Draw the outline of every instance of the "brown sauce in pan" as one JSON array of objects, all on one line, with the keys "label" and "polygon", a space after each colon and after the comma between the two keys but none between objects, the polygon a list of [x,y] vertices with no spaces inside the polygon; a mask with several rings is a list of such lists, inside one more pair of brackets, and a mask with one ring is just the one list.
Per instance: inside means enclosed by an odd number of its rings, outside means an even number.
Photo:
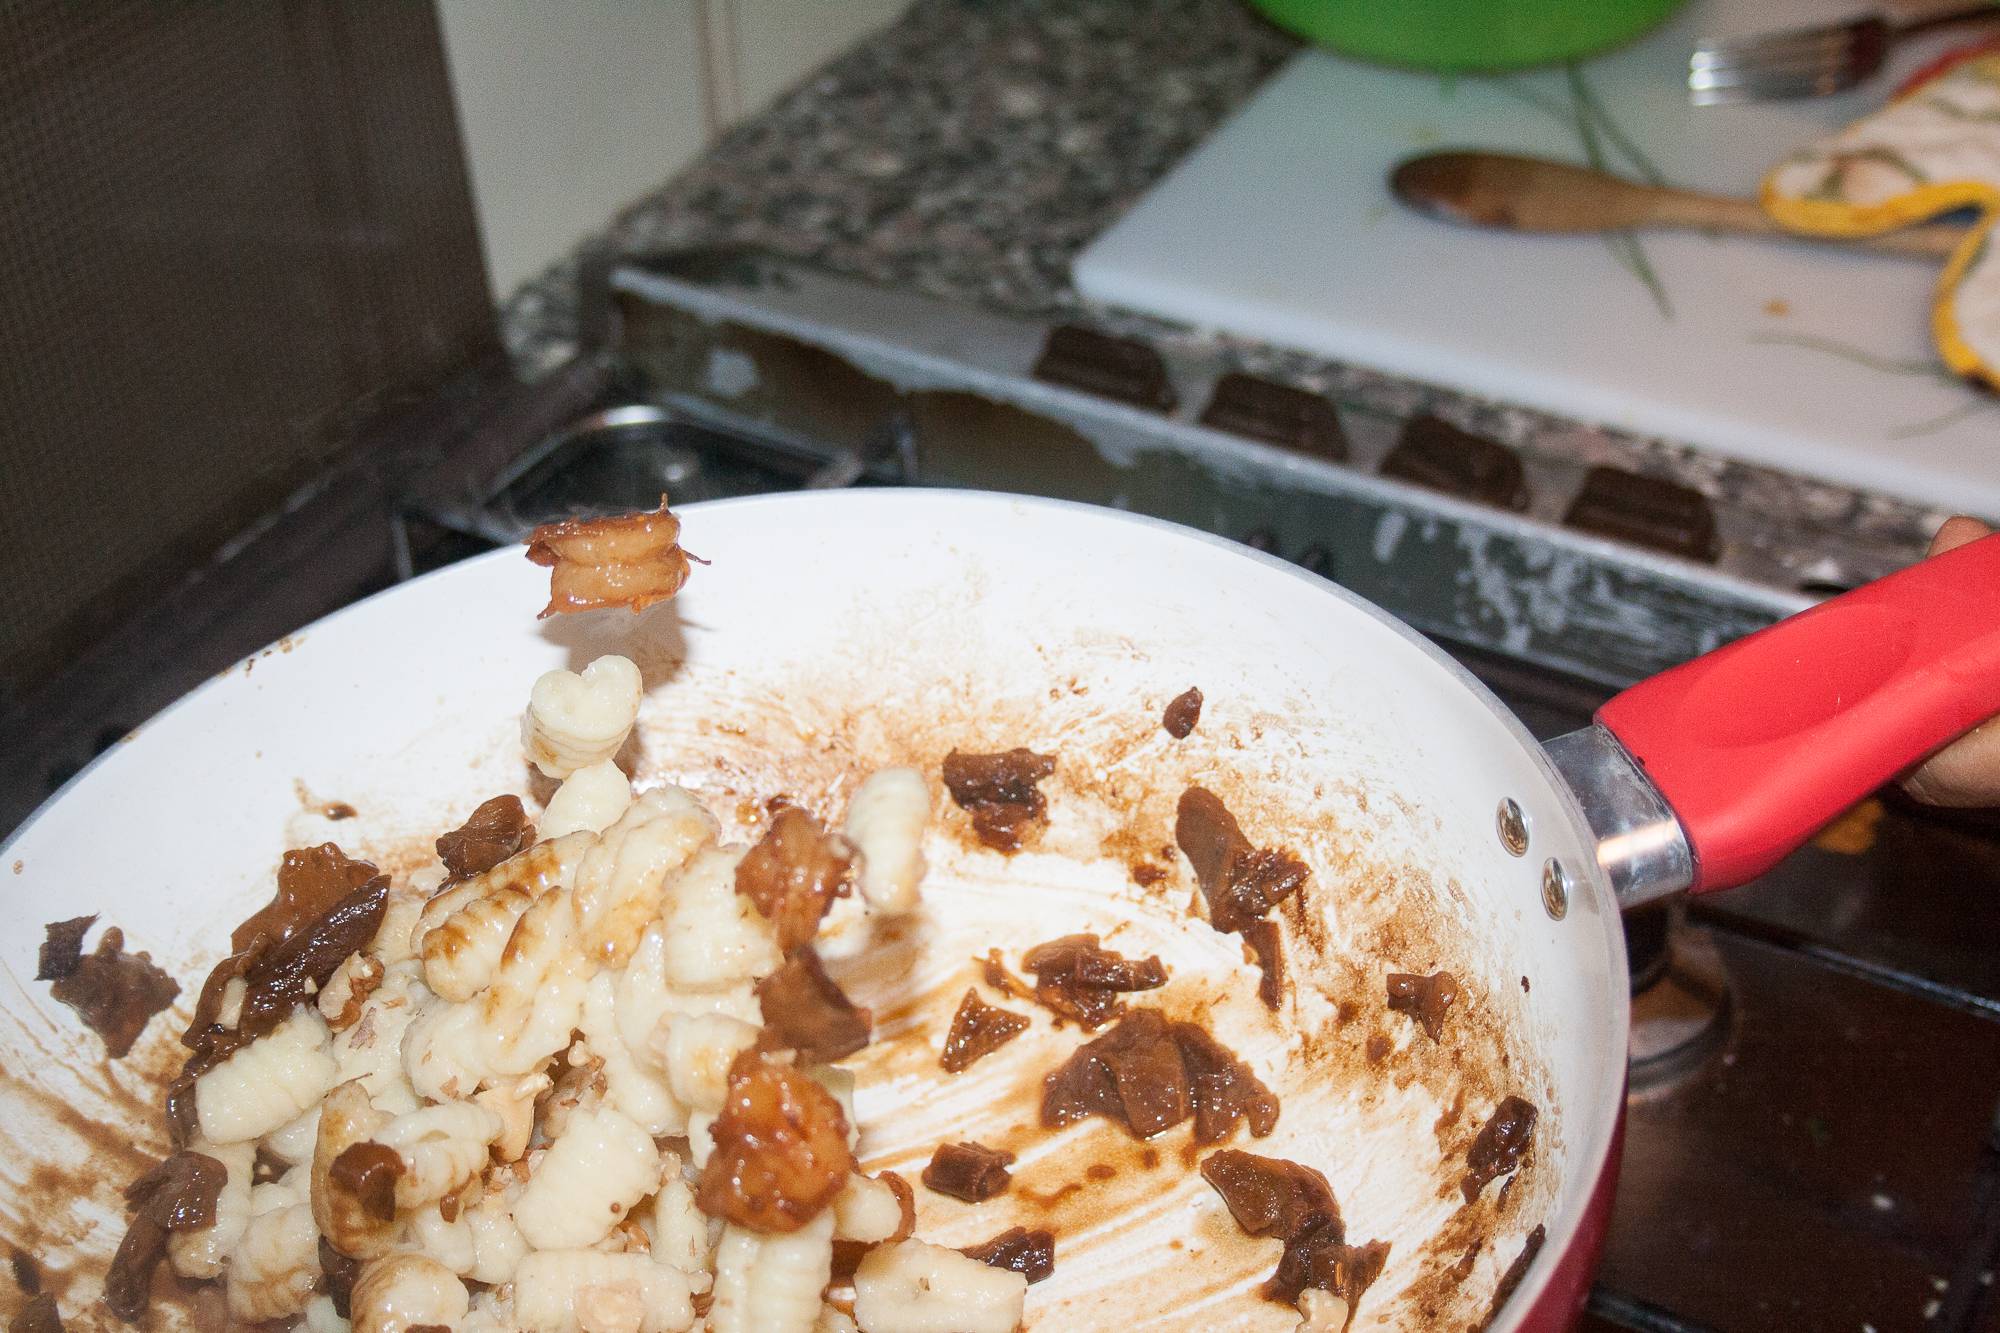
[{"label": "brown sauce in pan", "polygon": [[808,944],[795,949],[780,968],[757,984],[756,993],[766,1028],[760,1040],[775,1046],[795,1050],[806,1064],[828,1063],[851,1054],[866,1045],[871,1035],[871,1012],[855,1006],[827,974],[816,951]]},{"label": "brown sauce in pan", "polygon": [[1166,707],[1162,721],[1163,729],[1176,740],[1184,739],[1192,733],[1198,723],[1203,703],[1203,694],[1198,688],[1192,687],[1172,700]]},{"label": "brown sauce in pan", "polygon": [[953,748],[943,761],[942,778],[955,803],[969,814],[980,842],[1004,853],[1019,850],[1029,835],[1045,821],[1046,800],[1038,784],[1055,772],[1055,757],[1017,747],[997,754],[969,754]]},{"label": "brown sauce in pan", "polygon": [[1534,1106],[1518,1096],[1507,1096],[1499,1105],[1477,1135],[1467,1156],[1468,1169],[1461,1185],[1467,1203],[1473,1201],[1488,1182],[1516,1170],[1531,1145],[1533,1128],[1538,1114]]},{"label": "brown sauce in pan", "polygon": [[1034,998],[1060,1018],[1075,1021],[1086,1030],[1094,1030],[1124,1010],[1120,994],[1156,989],[1166,983],[1167,971],[1156,956],[1133,960],[1101,946],[1095,934],[1077,934],[1035,945],[1023,958],[1023,968],[1035,976]]},{"label": "brown sauce in pan", "polygon": [[1237,932],[1298,891],[1309,877],[1309,869],[1287,850],[1254,848],[1220,797],[1196,785],[1183,792],[1176,809],[1175,839],[1194,870],[1213,926],[1219,931]]},{"label": "brown sauce in pan", "polygon": [[998,1007],[985,1004],[973,989],[967,988],[955,1013],[938,1063],[947,1073],[959,1073],[1016,1037],[1031,1025],[1026,1017]]},{"label": "brown sauce in pan", "polygon": [[1058,1127],[1092,1115],[1104,1116],[1142,1140],[1193,1118],[1196,1143],[1220,1142],[1243,1120],[1257,1138],[1271,1133],[1279,1116],[1279,1101],[1246,1065],[1192,1022],[1171,1022],[1157,1009],[1139,1009],[1128,1014],[1109,1032],[1083,1046],[1045,1078],[1040,1120],[1045,1127]]},{"label": "brown sauce in pan", "polygon": [[1446,1016],[1460,994],[1459,984],[1449,971],[1440,971],[1428,976],[1405,973],[1389,973],[1386,980],[1387,1004],[1391,1010],[1408,1013],[1420,1023],[1427,1036],[1434,1042],[1440,1039]]},{"label": "brown sauce in pan", "polygon": [[179,984],[153,963],[147,952],[125,953],[123,931],[111,926],[102,933],[97,948],[89,954],[81,953],[81,940],[96,918],[92,916],[48,924],[40,953],[37,979],[52,981],[50,994],[78,1014],[83,1023],[103,1039],[107,1055],[114,1059],[124,1058],[152,1018],[170,1006],[180,992]]},{"label": "brown sauce in pan", "polygon": [[1053,1234],[1047,1230],[1031,1230],[1016,1225],[982,1244],[964,1249],[962,1253],[990,1266],[1022,1274],[1031,1285],[1047,1278],[1053,1273],[1055,1267]]},{"label": "brown sauce in pan", "polygon": [[508,859],[534,842],[534,828],[527,818],[520,799],[512,794],[489,799],[478,806],[460,827],[437,838],[435,848],[451,879],[456,880],[478,875]]},{"label": "brown sauce in pan", "polygon": [[927,1189],[967,1202],[976,1203],[995,1197],[1007,1189],[1012,1178],[1008,1168],[1015,1159],[1012,1153],[990,1148],[974,1142],[938,1145],[920,1177]]},{"label": "brown sauce in pan", "polygon": [[1292,1305],[1307,1287],[1318,1288],[1344,1298],[1352,1309],[1385,1266],[1389,1250],[1387,1242],[1347,1245],[1344,1224],[1330,1187],[1321,1173],[1300,1163],[1225,1149],[1203,1160],[1201,1174],[1223,1199],[1238,1226],[1249,1236],[1277,1238],[1285,1244],[1276,1272],[1259,1291],[1266,1299]]}]

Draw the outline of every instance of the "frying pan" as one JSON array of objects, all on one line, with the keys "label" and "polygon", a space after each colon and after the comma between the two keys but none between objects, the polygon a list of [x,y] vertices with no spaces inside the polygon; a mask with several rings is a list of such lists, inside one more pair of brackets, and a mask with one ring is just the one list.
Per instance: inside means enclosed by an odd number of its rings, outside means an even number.
[{"label": "frying pan", "polygon": [[[1163,1004],[1180,1004],[1264,1073],[1286,1108],[1271,1139],[1236,1145],[1311,1162],[1329,1175],[1353,1238],[1390,1238],[1392,1263],[1356,1310],[1355,1329],[1476,1321],[1535,1224],[1547,1240],[1493,1327],[1555,1330],[1575,1320],[1604,1236],[1622,1118],[1628,1000],[1619,908],[1674,892],[1720,890],[1753,877],[1868,790],[2000,707],[2000,540],[1987,539],[1821,606],[1619,695],[1588,729],[1541,747],[1480,683],[1395,619],[1289,564],[1197,532],[1104,509],[975,492],[848,491],[751,498],[688,508],[683,543],[710,562],[667,607],[534,622],[546,577],[512,551],[472,560],[359,603],[238,665],[158,716],[71,782],[0,853],[15,928],[0,943],[0,1115],[14,1149],[0,1161],[0,1235],[71,1275],[63,1312],[85,1305],[120,1225],[117,1188],[164,1138],[148,1108],[180,1025],[163,1016],[118,1063],[32,977],[41,922],[97,911],[192,988],[241,917],[265,899],[283,848],[328,839],[405,872],[481,798],[529,788],[515,723],[535,675],[615,650],[635,658],[650,687],[632,760],[641,782],[685,781],[754,826],[758,800],[781,792],[838,809],[845,784],[872,765],[1021,743],[1058,754],[1044,842],[1011,858],[976,847],[948,808],[931,835],[924,925],[895,941],[836,927],[828,963],[878,1016],[878,1041],[859,1057],[866,1158],[912,1170],[940,1137],[1016,1133],[1041,1073],[1076,1040],[1043,1026],[951,1082],[936,1075],[933,1051],[975,954],[1092,928],[1125,952],[1158,951],[1175,976]],[[1075,1190],[1054,1189],[1118,1136],[1089,1123],[1060,1141],[1024,1137],[1019,1187],[990,1214],[925,1199],[918,1234],[970,1245],[1023,1209],[1054,1209],[1059,1267],[1029,1298],[1031,1327],[1290,1328],[1297,1314],[1254,1299],[1274,1247],[1245,1241],[1171,1145]],[[1223,795],[1254,842],[1293,847],[1314,875],[1282,923],[1292,974],[1280,1010],[1264,1010],[1239,949],[1188,911],[1192,882],[1170,847],[1174,796],[1196,781]],[[1526,1167],[1466,1205],[1457,1188],[1472,1132],[1502,1094],[1521,1094],[1542,1109]],[[1453,969],[1466,993],[1438,1043],[1384,1006],[1383,971]],[[1201,724],[1184,742],[1165,736],[1158,709],[1191,684],[1207,695]],[[1472,1239],[1481,1242],[1468,1279],[1442,1280]],[[1142,860],[1169,873],[1149,888],[1126,872]]]}]

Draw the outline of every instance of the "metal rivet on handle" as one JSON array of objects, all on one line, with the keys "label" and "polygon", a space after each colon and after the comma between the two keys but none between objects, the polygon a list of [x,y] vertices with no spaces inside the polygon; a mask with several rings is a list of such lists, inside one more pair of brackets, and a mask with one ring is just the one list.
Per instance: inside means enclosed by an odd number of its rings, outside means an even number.
[{"label": "metal rivet on handle", "polygon": [[1551,858],[1545,863],[1542,880],[1542,898],[1545,909],[1552,920],[1562,920],[1567,914],[1569,891],[1569,876],[1557,858]]},{"label": "metal rivet on handle", "polygon": [[1507,851],[1515,857],[1524,856],[1528,850],[1529,839],[1524,816],[1520,807],[1512,798],[1502,799],[1497,811],[1497,827],[1500,840]]}]

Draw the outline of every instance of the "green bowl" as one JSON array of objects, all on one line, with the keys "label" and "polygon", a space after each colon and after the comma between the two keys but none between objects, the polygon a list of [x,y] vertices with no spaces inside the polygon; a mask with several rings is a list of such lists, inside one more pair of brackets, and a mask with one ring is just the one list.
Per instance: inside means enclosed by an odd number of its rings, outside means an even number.
[{"label": "green bowl", "polygon": [[1251,0],[1252,5],[1285,29],[1340,52],[1376,62],[1430,71],[1489,71],[1522,68],[1588,56],[1632,40],[1665,20],[1686,0]]}]

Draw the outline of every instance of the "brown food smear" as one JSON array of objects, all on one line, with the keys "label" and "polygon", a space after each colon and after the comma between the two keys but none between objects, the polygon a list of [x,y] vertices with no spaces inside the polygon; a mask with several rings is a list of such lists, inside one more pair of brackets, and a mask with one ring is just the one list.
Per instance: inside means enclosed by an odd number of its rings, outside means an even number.
[{"label": "brown food smear", "polygon": [[964,1249],[960,1253],[990,1266],[1022,1274],[1031,1285],[1049,1277],[1055,1269],[1053,1233],[1046,1230],[1031,1230],[1016,1225],[982,1244]]},{"label": "brown food smear", "polygon": [[863,1048],[871,1038],[871,1011],[856,1006],[827,974],[817,952],[808,944],[792,951],[781,967],[757,983],[755,990],[766,1029],[760,1040],[773,1039],[779,1047],[795,1050],[801,1061],[810,1064],[830,1063]]},{"label": "brown food smear", "polygon": [[100,1036],[111,1059],[124,1058],[153,1016],[169,1007],[180,992],[180,985],[152,962],[148,953],[125,954],[123,932],[114,926],[105,930],[94,953],[81,954],[81,940],[95,916],[48,924],[40,955],[37,979],[52,980],[50,995],[73,1010],[85,1025]]},{"label": "brown food smear", "polygon": [[103,1299],[112,1312],[128,1322],[136,1321],[148,1306],[154,1270],[164,1255],[170,1231],[201,1228],[213,1224],[217,1197],[228,1175],[223,1163],[201,1154],[180,1151],[162,1161],[126,1189],[125,1198],[134,1215],[106,1273]]},{"label": "brown food smear", "polygon": [[1032,994],[1025,984],[1009,972],[1003,961],[999,949],[990,949],[985,957],[978,961],[981,967],[983,978],[988,986],[1008,996],[1020,999],[1032,999]]},{"label": "brown food smear", "polygon": [[527,559],[552,571],[550,601],[537,617],[623,606],[635,612],[675,596],[690,575],[689,557],[678,544],[680,520],[669,512],[664,494],[658,510],[610,517],[571,520],[538,526],[527,537]]},{"label": "brown food smear", "polygon": [[259,943],[276,944],[323,918],[340,901],[355,890],[374,881],[380,873],[372,864],[347,857],[336,844],[326,843],[313,847],[288,850],[283,855],[277,877],[276,893],[272,901],[238,925],[231,935],[231,951],[238,953],[254,952]]},{"label": "brown food smear", "polygon": [[1165,731],[1176,740],[1185,739],[1194,729],[1198,722],[1203,704],[1203,696],[1199,688],[1191,687],[1167,705],[1163,717],[1162,724]]},{"label": "brown food smear", "polygon": [[397,1182],[406,1173],[401,1154],[388,1146],[371,1141],[353,1143],[335,1158],[329,1169],[328,1181],[331,1188],[356,1199],[365,1215],[384,1222],[393,1221],[396,1213],[395,1194]]},{"label": "brown food smear", "polygon": [[1459,984],[1449,971],[1440,971],[1428,976],[1405,973],[1389,973],[1386,980],[1387,1004],[1391,1010],[1408,1013],[1418,1021],[1433,1043],[1439,1040],[1449,1011],[1460,995]]},{"label": "brown food smear", "polygon": [[973,989],[968,988],[962,998],[945,1039],[939,1063],[947,1073],[959,1073],[1017,1036],[1031,1025],[1026,1017],[998,1007],[985,1004]]},{"label": "brown food smear", "polygon": [[352,1287],[359,1275],[362,1262],[338,1251],[323,1234],[318,1241],[318,1258],[323,1277],[321,1286],[333,1303],[336,1313],[343,1318],[350,1318],[350,1299]]},{"label": "brown food smear", "polygon": [[1276,922],[1261,918],[1247,924],[1242,933],[1244,941],[1251,951],[1260,973],[1258,992],[1260,1001],[1270,1010],[1276,1011],[1282,1004],[1285,969],[1281,932]]},{"label": "brown food smear", "polygon": [[1094,1030],[1125,1010],[1118,995],[1158,988],[1168,980],[1166,970],[1156,955],[1134,961],[1101,946],[1095,933],[1066,936],[1032,947],[1023,958],[1023,968],[1036,976],[1035,999],[1059,1017],[1074,1020],[1087,1030]]},{"label": "brown food smear", "polygon": [[8,1325],[9,1333],[64,1333],[64,1327],[61,1320],[55,1297],[51,1293],[34,1296],[15,1316]]},{"label": "brown food smear", "polygon": [[83,938],[98,918],[94,914],[45,924],[45,939],[39,948],[37,972],[34,979],[40,981],[55,981],[71,975],[76,969],[81,958]]},{"label": "brown food smear", "polygon": [[513,795],[502,795],[483,802],[471,813],[460,827],[437,838],[435,848],[451,879],[458,880],[478,875],[509,859],[534,842],[534,827],[528,819],[519,798]]},{"label": "brown food smear", "polygon": [[1190,786],[1177,803],[1175,834],[1177,843],[1195,871],[1213,925],[1217,930],[1236,933],[1302,887],[1310,873],[1306,866],[1286,850],[1254,848],[1219,797],[1200,786]]},{"label": "brown food smear", "polygon": [[1163,881],[1169,872],[1163,867],[1149,863],[1139,862],[1130,866],[1130,874],[1133,881],[1140,886],[1149,888]]},{"label": "brown food smear", "polygon": [[1538,1224],[1526,1237],[1522,1250],[1497,1283],[1489,1314],[1479,1327],[1483,1329],[1499,1317],[1507,1301],[1525,1278],[1546,1240],[1546,1226]]},{"label": "brown food smear", "polygon": [[1460,1185],[1467,1203],[1474,1200],[1486,1184],[1498,1177],[1515,1171],[1531,1145],[1533,1128],[1538,1114],[1535,1106],[1519,1097],[1511,1095],[1503,1099],[1476,1137],[1467,1155],[1468,1170]]},{"label": "brown food smear", "polygon": [[1170,1023],[1157,1009],[1138,1009],[1125,1016],[1111,1031],[1079,1048],[1069,1059],[1045,1077],[1040,1120],[1045,1127],[1056,1128],[1094,1114],[1113,1120],[1138,1138],[1146,1139],[1193,1117],[1197,1142],[1218,1142],[1230,1133],[1239,1119],[1246,1119],[1254,1137],[1269,1135],[1278,1118],[1279,1101],[1247,1066],[1193,1023]]},{"label": "brown food smear", "polygon": [[1005,752],[969,755],[954,748],[943,761],[942,778],[955,803],[971,815],[975,833],[986,846],[1009,853],[1019,849],[1027,837],[1045,820],[1046,801],[1037,784],[1054,772],[1056,757],[1016,747]]},{"label": "brown food smear", "polygon": [[39,1266],[32,1256],[17,1246],[11,1249],[10,1262],[13,1279],[18,1289],[24,1294],[31,1296],[39,1294],[42,1289],[42,1277]]},{"label": "brown food smear", "polygon": [[697,1203],[704,1213],[765,1233],[793,1232],[811,1221],[838,1195],[856,1164],[848,1143],[848,1125],[838,1101],[807,1073],[753,1050],[739,1055],[730,1067],[725,1105],[708,1130],[716,1146],[698,1180]]},{"label": "brown food smear", "polygon": [[1277,1238],[1285,1244],[1276,1272],[1259,1290],[1267,1300],[1291,1305],[1307,1287],[1322,1289],[1346,1299],[1351,1311],[1384,1267],[1390,1249],[1386,1241],[1347,1246],[1344,1224],[1330,1187],[1321,1172],[1295,1162],[1226,1149],[1210,1155],[1201,1165],[1201,1174],[1223,1199],[1237,1225],[1251,1236]]},{"label": "brown food smear", "polygon": [[812,814],[792,805],[776,812],[766,833],[736,867],[734,887],[774,925],[780,949],[789,952],[811,942],[833,900],[847,894],[856,851],[843,836],[825,831]]},{"label": "brown food smear", "polygon": [[955,1144],[939,1144],[920,1176],[922,1183],[934,1192],[972,1203],[983,1202],[1005,1191],[1013,1178],[1007,1168],[1015,1159],[1012,1153],[986,1147],[975,1142],[962,1142]]},{"label": "brown food smear", "polygon": [[1201,1162],[1200,1173],[1223,1200],[1237,1224],[1248,1236],[1287,1239],[1329,1222],[1339,1223],[1341,1217],[1330,1186],[1320,1171],[1292,1161],[1226,1149],[1211,1154]]}]

